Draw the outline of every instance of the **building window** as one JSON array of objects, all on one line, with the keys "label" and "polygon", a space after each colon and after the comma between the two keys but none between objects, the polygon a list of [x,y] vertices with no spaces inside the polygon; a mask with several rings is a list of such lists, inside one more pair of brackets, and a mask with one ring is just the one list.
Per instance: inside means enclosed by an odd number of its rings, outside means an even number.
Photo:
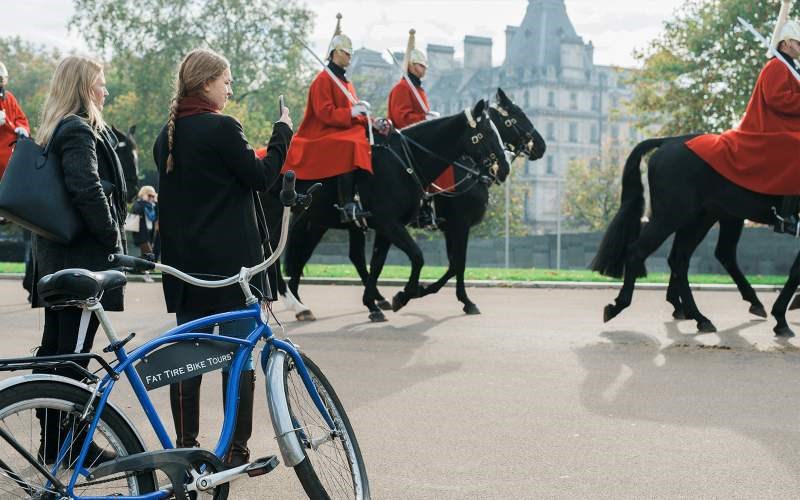
[{"label": "building window", "polygon": [[546,173],[551,175],[554,174],[554,157],[552,156],[547,156]]},{"label": "building window", "polygon": [[525,90],[523,95],[524,107],[526,108],[530,107],[529,91],[527,90]]},{"label": "building window", "polygon": [[570,109],[575,110],[578,108],[577,99],[577,93],[571,93],[570,96]]},{"label": "building window", "polygon": [[570,122],[569,127],[569,141],[573,143],[577,143],[578,141],[578,124],[575,122]]},{"label": "building window", "polygon": [[555,107],[555,95],[553,91],[549,91],[551,92],[548,92],[548,107],[552,107],[551,108]]},{"label": "building window", "polygon": [[592,101],[591,108],[594,112],[599,110],[599,97],[596,93],[592,97]]},{"label": "building window", "polygon": [[612,108],[617,108],[619,103],[619,101],[618,96],[614,95],[611,98],[612,103]]},{"label": "building window", "polygon": [[592,144],[596,144],[599,142],[598,127],[595,123],[591,125],[590,134],[590,141]]},{"label": "building window", "polygon": [[554,123],[550,122],[548,124],[547,122],[546,132],[546,136],[547,140],[554,140],[556,139],[555,134],[555,127]]}]

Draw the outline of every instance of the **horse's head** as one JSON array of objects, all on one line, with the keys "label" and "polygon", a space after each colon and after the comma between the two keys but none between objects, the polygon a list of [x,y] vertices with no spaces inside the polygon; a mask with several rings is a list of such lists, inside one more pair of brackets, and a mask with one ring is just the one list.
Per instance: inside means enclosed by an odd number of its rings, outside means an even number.
[{"label": "horse's head", "polygon": [[492,122],[486,103],[482,98],[472,109],[468,108],[464,111],[468,126],[461,139],[464,143],[465,154],[478,164],[482,173],[502,180],[507,176],[510,170],[510,166],[505,154],[502,139],[497,129]]},{"label": "horse's head", "polygon": [[139,188],[138,169],[138,149],[135,138],[136,125],[132,125],[126,134],[112,125],[112,130],[118,141],[116,151],[120,161],[124,173],[128,195],[128,202],[132,201],[136,196]]},{"label": "horse's head", "polygon": [[534,161],[540,159],[546,151],[545,141],[519,106],[517,106],[501,89],[497,88],[496,101],[489,110],[492,120],[499,130],[506,149],[517,155],[527,155],[530,161]]}]

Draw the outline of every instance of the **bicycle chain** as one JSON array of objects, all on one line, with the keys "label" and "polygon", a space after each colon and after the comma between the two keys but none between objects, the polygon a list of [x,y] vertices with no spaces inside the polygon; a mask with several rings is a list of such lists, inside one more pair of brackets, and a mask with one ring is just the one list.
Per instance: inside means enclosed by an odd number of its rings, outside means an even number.
[{"label": "bicycle chain", "polygon": [[76,484],[75,487],[77,488],[97,485],[111,482],[116,481],[122,479],[127,479],[131,477],[135,476],[139,473],[132,472],[128,472],[120,476],[111,477],[106,479],[102,479],[88,482]]}]

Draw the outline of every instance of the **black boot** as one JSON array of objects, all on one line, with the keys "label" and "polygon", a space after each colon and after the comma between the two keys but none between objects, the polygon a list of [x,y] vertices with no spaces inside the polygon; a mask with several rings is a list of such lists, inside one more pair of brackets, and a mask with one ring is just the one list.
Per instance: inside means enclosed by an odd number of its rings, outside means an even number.
[{"label": "black boot", "polygon": [[355,202],[355,172],[351,172],[340,175],[337,180],[338,207],[340,211],[340,222],[345,223],[353,223],[360,224],[360,219],[370,216],[370,213],[363,210],[359,203]]},{"label": "black boot", "polygon": [[[250,454],[247,444],[252,434],[253,409],[255,380],[255,370],[248,370],[242,372],[239,384],[239,398],[233,437],[230,447],[224,456],[224,463],[226,467],[233,468],[248,463],[250,459]],[[223,406],[225,406],[227,398],[226,391],[229,375],[226,371],[222,375],[223,383],[222,387],[223,393]]]},{"label": "black boot", "polygon": [[[64,468],[71,469],[73,465],[79,456],[89,424],[87,423],[73,425],[76,415],[69,415],[56,410],[36,409],[36,415],[40,422],[40,444],[37,454],[38,460],[46,465],[53,465],[56,461],[63,442],[69,432],[74,429],[80,429],[71,439],[72,443],[61,463]],[[84,464],[85,468],[93,468],[105,462],[116,459],[117,455],[114,450],[105,449],[92,442],[89,446]]]},{"label": "black boot", "polygon": [[170,385],[170,402],[176,433],[176,448],[187,448],[200,447],[197,439],[199,432],[200,390],[202,376],[198,376]]}]

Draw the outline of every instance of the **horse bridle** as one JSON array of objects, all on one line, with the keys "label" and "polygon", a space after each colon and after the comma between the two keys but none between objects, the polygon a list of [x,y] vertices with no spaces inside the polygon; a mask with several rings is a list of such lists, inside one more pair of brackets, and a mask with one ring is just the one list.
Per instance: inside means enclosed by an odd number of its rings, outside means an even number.
[{"label": "horse bridle", "polygon": [[524,154],[528,156],[534,152],[534,146],[533,135],[528,131],[522,128],[515,117],[511,116],[509,112],[498,104],[494,103],[490,105],[490,109],[494,109],[502,119],[505,128],[510,129],[519,137],[517,144],[503,141],[507,149],[513,153],[515,159]]}]

